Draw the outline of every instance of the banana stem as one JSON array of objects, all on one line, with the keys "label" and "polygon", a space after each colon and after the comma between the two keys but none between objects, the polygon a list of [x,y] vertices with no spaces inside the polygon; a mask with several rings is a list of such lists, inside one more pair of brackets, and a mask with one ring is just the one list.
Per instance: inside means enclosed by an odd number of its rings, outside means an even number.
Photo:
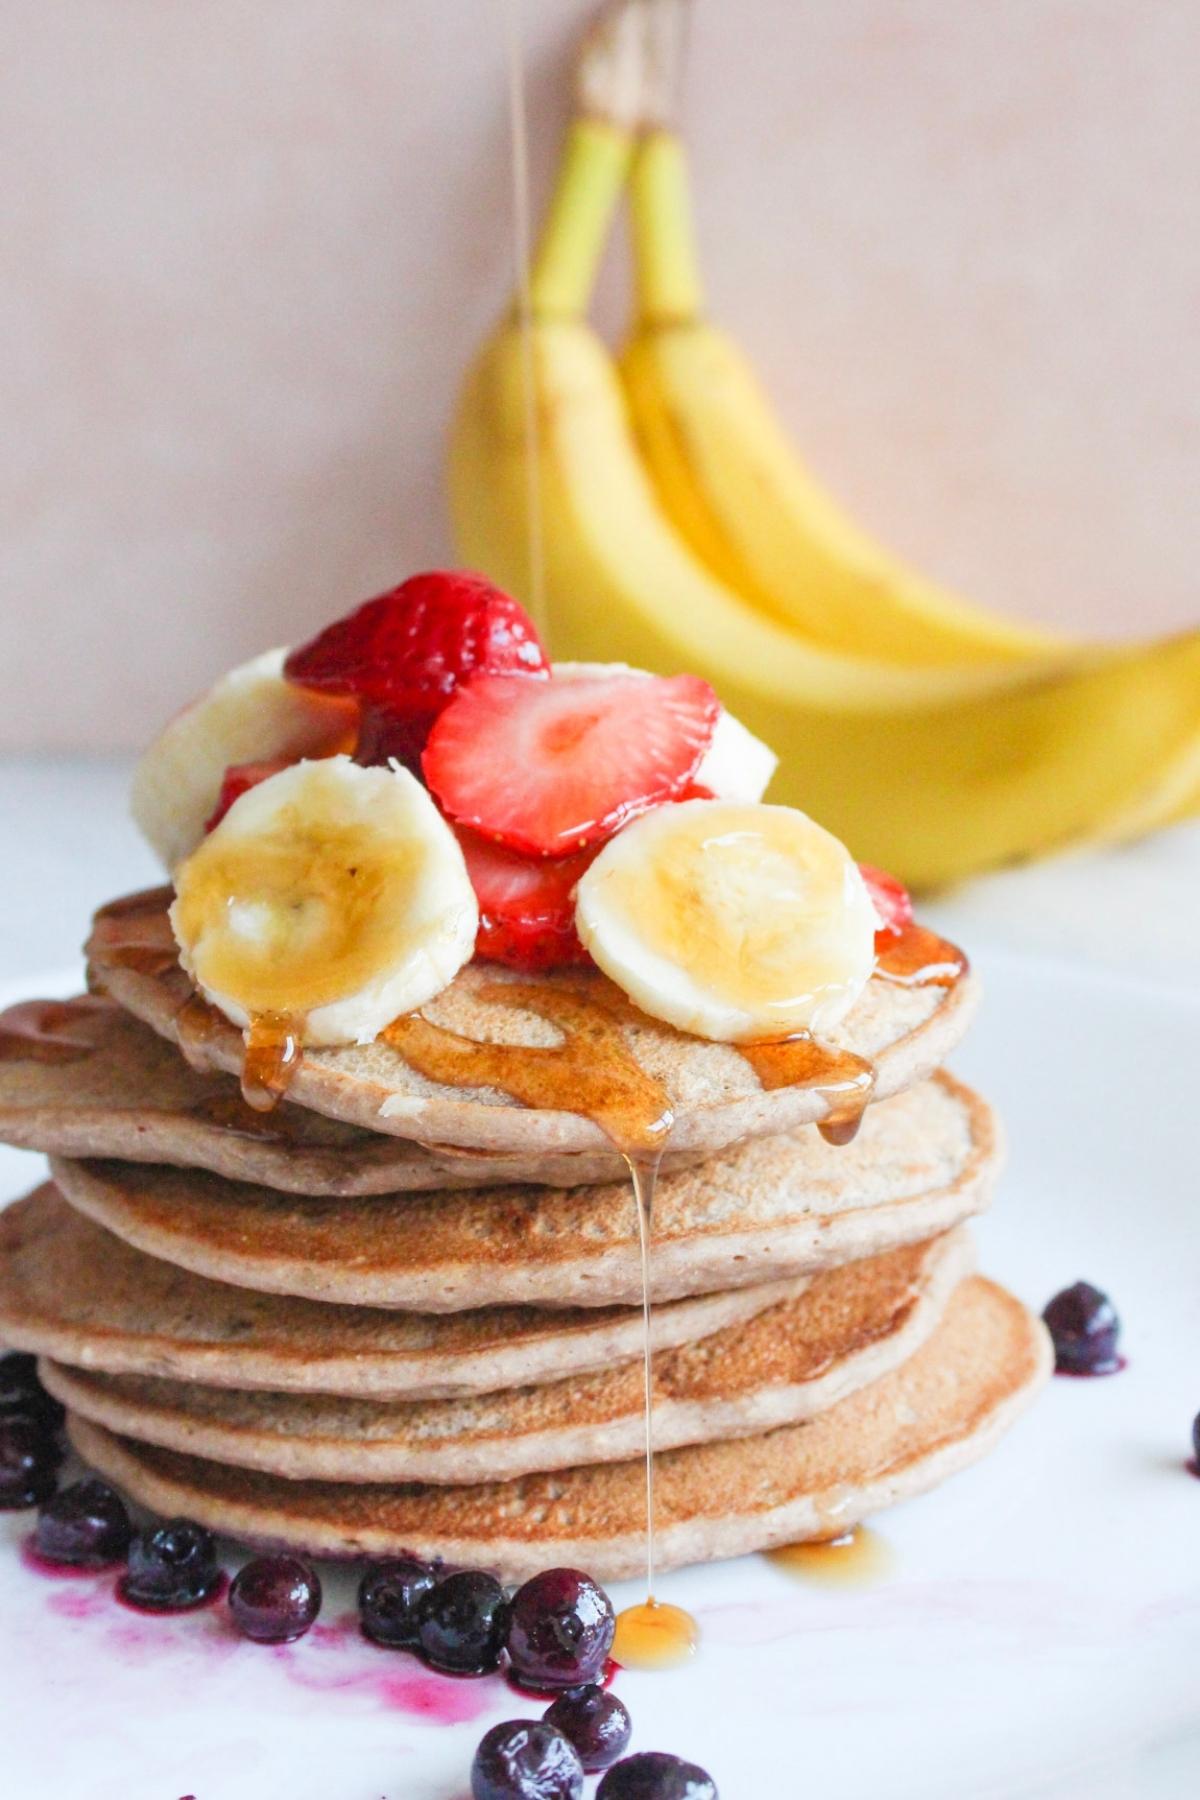
[{"label": "banana stem", "polygon": [[635,261],[637,307],[640,320],[647,324],[664,324],[693,318],[701,312],[704,302],[694,230],[686,156],[681,138],[674,132],[659,128],[644,135],[634,157],[630,183],[630,200]]},{"label": "banana stem", "polygon": [[632,155],[632,138],[625,126],[581,116],[570,125],[552,196],[533,259],[530,275],[531,308],[535,317],[577,317],[586,310],[595,282],[598,266],[627,176]]}]

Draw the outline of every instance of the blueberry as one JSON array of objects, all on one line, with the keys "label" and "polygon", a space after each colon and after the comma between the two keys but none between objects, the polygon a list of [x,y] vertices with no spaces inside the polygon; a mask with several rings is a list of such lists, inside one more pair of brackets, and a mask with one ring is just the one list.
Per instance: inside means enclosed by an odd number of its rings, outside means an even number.
[{"label": "blueberry", "polygon": [[513,1668],[522,1681],[535,1688],[554,1690],[593,1682],[602,1671],[615,1635],[615,1613],[607,1594],[587,1575],[574,1569],[553,1569],[533,1577],[519,1589],[512,1602],[507,1645]]},{"label": "blueberry", "polygon": [[1053,1340],[1057,1370],[1064,1373],[1098,1375],[1114,1372],[1121,1367],[1117,1346],[1120,1324],[1112,1303],[1104,1293],[1085,1282],[1079,1282],[1057,1294],[1046,1307],[1042,1316]]},{"label": "blueberry", "polygon": [[593,1683],[565,1693],[557,1699],[544,1715],[544,1721],[562,1733],[574,1746],[587,1773],[595,1772],[608,1767],[623,1755],[629,1744],[632,1727],[629,1713],[617,1696]]},{"label": "blueberry", "polygon": [[483,1674],[498,1668],[502,1656],[508,1620],[508,1603],[500,1583],[484,1572],[466,1570],[444,1576],[418,1602],[418,1646],[426,1662],[435,1669],[454,1674]]},{"label": "blueberry", "polygon": [[234,1623],[244,1636],[261,1643],[283,1643],[293,1641],[306,1633],[318,1617],[322,1597],[320,1581],[313,1570],[297,1558],[281,1555],[254,1559],[243,1566],[234,1579],[229,1592],[229,1604]]},{"label": "blueberry", "polygon": [[420,1601],[435,1586],[436,1574],[430,1566],[415,1558],[403,1557],[381,1562],[368,1567],[358,1589],[358,1605],[363,1633],[374,1642],[390,1648],[415,1648],[418,1641],[418,1609]]},{"label": "blueberry", "polygon": [[50,1562],[81,1567],[99,1567],[124,1560],[133,1534],[128,1513],[119,1495],[104,1482],[92,1476],[73,1483],[45,1503],[39,1512],[34,1541],[37,1553]]},{"label": "blueberry", "polygon": [[595,1800],[718,1800],[718,1791],[710,1776],[697,1766],[672,1755],[651,1752],[637,1754],[614,1765],[601,1780]]},{"label": "blueberry", "polygon": [[49,1432],[34,1418],[20,1415],[0,1419],[0,1510],[14,1510],[30,1507],[47,1499],[55,1490],[57,1483],[57,1469],[62,1460],[62,1452]]},{"label": "blueberry", "polygon": [[62,1423],[65,1416],[63,1407],[44,1388],[38,1376],[36,1357],[24,1353],[10,1352],[0,1357],[0,1419],[15,1417],[31,1418],[48,1430],[56,1430]]},{"label": "blueberry", "polygon": [[544,1722],[510,1721],[499,1724],[488,1731],[479,1744],[471,1770],[471,1793],[474,1800],[580,1800],[585,1775],[579,1757],[567,1738]]},{"label": "blueberry", "polygon": [[1192,1443],[1195,1462],[1200,1468],[1200,1412],[1195,1417],[1192,1424]]},{"label": "blueberry", "polygon": [[138,1534],[130,1546],[127,1571],[119,1585],[120,1596],[138,1607],[153,1611],[180,1611],[199,1605],[216,1591],[221,1580],[212,1536],[205,1528],[190,1520],[178,1518]]}]

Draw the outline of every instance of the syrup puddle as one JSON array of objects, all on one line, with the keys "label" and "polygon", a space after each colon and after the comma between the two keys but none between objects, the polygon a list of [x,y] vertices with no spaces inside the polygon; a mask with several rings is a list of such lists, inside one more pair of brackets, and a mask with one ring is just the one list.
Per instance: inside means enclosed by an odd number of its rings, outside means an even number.
[{"label": "syrup puddle", "polygon": [[835,1537],[783,1545],[765,1552],[766,1560],[794,1576],[826,1586],[849,1587],[869,1586],[887,1577],[894,1567],[894,1554],[890,1545],[867,1527],[858,1526]]}]

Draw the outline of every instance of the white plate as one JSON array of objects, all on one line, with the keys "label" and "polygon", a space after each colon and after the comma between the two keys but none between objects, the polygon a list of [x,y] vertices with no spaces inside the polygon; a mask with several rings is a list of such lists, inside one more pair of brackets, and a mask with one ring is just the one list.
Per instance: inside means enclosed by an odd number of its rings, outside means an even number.
[{"label": "white plate", "polygon": [[[891,1579],[857,1592],[804,1585],[757,1558],[666,1577],[661,1594],[695,1611],[706,1634],[701,1659],[682,1674],[618,1678],[635,1723],[635,1748],[674,1749],[710,1768],[725,1800],[808,1795],[834,1800],[954,1800],[1027,1794],[1171,1800],[1200,1790],[1200,1485],[1184,1471],[1192,1416],[1200,1405],[1200,1222],[1192,1106],[1200,1007],[1195,998],[1006,954],[981,959],[989,993],[982,1019],[957,1065],[998,1103],[1011,1134],[1011,1164],[994,1213],[979,1229],[983,1263],[1035,1306],[1081,1276],[1109,1289],[1123,1317],[1128,1370],[1105,1381],[1058,1381],[987,1462],[878,1522],[896,1557]],[[283,1800],[459,1800],[476,1740],[490,1722],[531,1711],[496,1681],[452,1684],[336,1630],[275,1652],[235,1640],[218,1612],[155,1622],[117,1610],[90,1582],[51,1582],[28,1571],[16,1554],[29,1517],[4,1514],[0,1540],[0,1653],[5,1791],[46,1800]],[[37,1160],[4,1153],[0,1193],[16,1193],[36,1174]],[[348,1612],[351,1584],[339,1575],[327,1582],[326,1622]]]}]

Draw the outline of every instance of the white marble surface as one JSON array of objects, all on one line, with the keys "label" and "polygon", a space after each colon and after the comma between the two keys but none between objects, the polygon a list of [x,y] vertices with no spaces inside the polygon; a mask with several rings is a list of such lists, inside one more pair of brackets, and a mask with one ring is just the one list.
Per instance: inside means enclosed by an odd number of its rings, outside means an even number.
[{"label": "white marble surface", "polygon": [[[987,877],[921,908],[922,915],[973,950],[1019,950],[1085,965],[1127,977],[1200,991],[1200,826],[1197,821],[1125,850],[1073,855]],[[0,902],[0,982],[68,967],[76,960],[91,912],[107,898],[160,879],[160,870],[128,817],[127,798],[131,760],[124,758],[29,758],[0,760],[0,847],[5,875]]]}]

